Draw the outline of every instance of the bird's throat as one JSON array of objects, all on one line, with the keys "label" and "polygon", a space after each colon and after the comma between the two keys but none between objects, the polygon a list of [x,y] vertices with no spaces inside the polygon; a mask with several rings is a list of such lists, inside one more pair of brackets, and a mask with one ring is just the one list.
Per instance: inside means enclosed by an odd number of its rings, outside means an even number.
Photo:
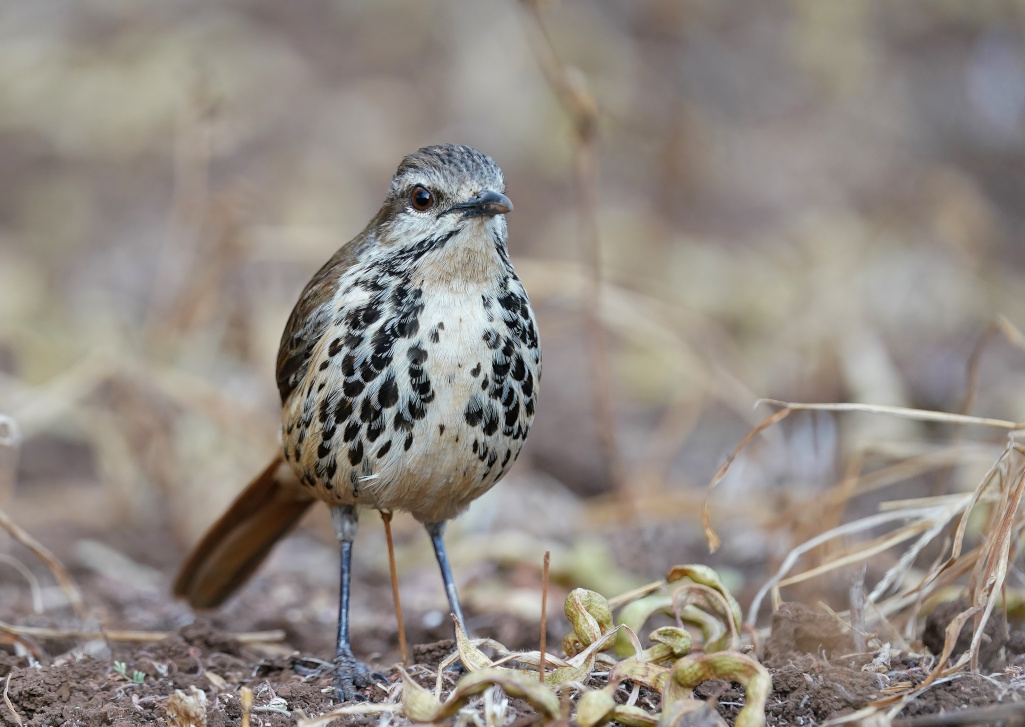
[{"label": "bird's throat", "polygon": [[463,229],[444,244],[433,249],[419,260],[411,277],[418,286],[426,289],[447,289],[460,292],[475,287],[487,287],[507,274],[508,260],[504,253],[505,246],[504,239],[497,237],[484,221],[470,220]]}]

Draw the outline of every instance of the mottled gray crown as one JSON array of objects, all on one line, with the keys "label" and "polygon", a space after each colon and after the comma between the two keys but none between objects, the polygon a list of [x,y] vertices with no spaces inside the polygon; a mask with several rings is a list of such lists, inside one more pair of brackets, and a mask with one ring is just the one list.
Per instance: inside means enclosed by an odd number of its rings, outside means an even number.
[{"label": "mottled gray crown", "polygon": [[505,187],[502,171],[490,157],[468,146],[462,145],[444,144],[424,147],[405,157],[400,164],[393,178],[391,186],[392,192],[399,192],[413,183],[424,183],[448,192],[471,187],[503,192]]}]

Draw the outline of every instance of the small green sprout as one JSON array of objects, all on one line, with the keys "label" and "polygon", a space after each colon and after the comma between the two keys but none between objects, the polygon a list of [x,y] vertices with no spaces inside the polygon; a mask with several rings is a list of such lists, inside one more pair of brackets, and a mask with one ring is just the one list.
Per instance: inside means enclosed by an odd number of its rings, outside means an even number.
[{"label": "small green sprout", "polygon": [[127,663],[115,660],[113,668],[114,672],[126,680],[138,684],[143,683],[146,676],[144,672],[134,669],[130,677],[127,672]]}]

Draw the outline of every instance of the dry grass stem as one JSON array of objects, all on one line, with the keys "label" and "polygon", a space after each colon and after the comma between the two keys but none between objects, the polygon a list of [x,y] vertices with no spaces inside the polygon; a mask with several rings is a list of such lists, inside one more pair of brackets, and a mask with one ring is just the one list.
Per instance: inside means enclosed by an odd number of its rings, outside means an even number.
[{"label": "dry grass stem", "polygon": [[339,718],[363,715],[383,715],[397,713],[402,711],[402,705],[386,703],[365,703],[348,706],[339,707],[315,718],[299,719],[296,723],[296,727],[322,727],[329,724]]},{"label": "dry grass stem", "polygon": [[702,513],[702,524],[710,552],[715,553],[721,544],[721,540],[712,528],[709,503],[711,493],[726,475],[730,467],[742,450],[753,440],[756,435],[787,417],[790,413],[790,409],[784,409],[769,416],[753,428],[735,448],[716,472],[707,488]]},{"label": "dry grass stem", "polygon": [[17,541],[33,552],[39,559],[43,561],[54,576],[59,586],[78,615],[83,617],[83,606],[80,592],[68,573],[66,569],[52,553],[12,520],[4,511],[0,508],[0,526],[5,530]]},{"label": "dry grass stem", "polygon": [[[968,454],[986,457],[987,462],[992,462],[992,455],[989,447],[984,451],[974,447],[959,446],[940,451],[933,451],[926,454],[914,456],[879,468],[871,472],[860,472],[850,480],[845,476],[841,482],[820,494],[813,503],[803,502],[794,505],[769,521],[768,526],[788,528],[795,519],[810,508],[819,508],[823,510],[842,509],[847,501],[910,479],[923,476],[968,459]],[[895,507],[894,503],[904,501],[890,501],[880,505],[881,509]],[[938,504],[934,497],[922,498],[922,503]],[[856,459],[863,460],[868,452],[858,452],[853,455]]]},{"label": "dry grass stem", "polygon": [[[1009,326],[1009,322],[1002,318],[992,322],[986,327],[976,343],[969,357],[966,369],[966,381],[965,392],[957,412],[962,415],[968,415],[974,407],[975,399],[978,391],[980,366],[983,353],[992,339],[1005,328],[1000,321]],[[951,465],[936,480],[933,490],[934,494],[939,495],[946,492],[949,480],[954,468]],[[953,434],[952,441],[956,444],[963,440],[964,432],[962,427]]]},{"label": "dry grass stem", "polygon": [[878,709],[891,707],[883,716],[890,721],[909,704],[926,692],[943,684],[951,682],[969,675],[966,671],[961,673],[951,673],[931,681],[927,680],[917,687],[876,700],[872,705]]},{"label": "dry grass stem", "polygon": [[983,635],[983,629],[996,604],[998,596],[1004,585],[1009,566],[1012,545],[1018,542],[1023,525],[1019,512],[1022,498],[1025,493],[1025,470],[1020,470],[1016,477],[1014,486],[1009,490],[1007,499],[997,508],[998,520],[996,528],[988,530],[984,545],[984,557],[977,561],[969,586],[970,594],[976,607],[983,605],[983,611],[975,618],[975,631],[970,648],[972,671],[978,671],[979,646]]},{"label": "dry grass stem", "polygon": [[392,511],[382,510],[380,512],[384,526],[388,553],[393,600],[395,609],[399,642],[400,654],[403,665],[409,666],[409,657],[398,580],[391,527]]},{"label": "dry grass stem", "polygon": [[[912,522],[885,538],[886,546],[876,543],[867,545],[867,553],[856,550],[816,569],[815,575],[831,571],[839,567],[866,560],[874,554],[914,536],[924,530],[928,534],[935,534],[961,510],[961,506],[948,505],[942,506],[912,508],[880,513],[836,527],[804,542],[790,551],[773,577],[759,590],[748,612],[748,619],[752,624],[756,621],[762,600],[770,590],[776,595],[781,586],[807,580],[803,573],[784,581],[784,577],[803,554],[833,539],[870,530],[893,522],[912,520]],[[869,595],[870,601],[876,595]],[[968,502],[966,496],[962,502]]]},{"label": "dry grass stem", "polygon": [[5,563],[17,571],[25,578],[29,585],[33,607],[33,611],[37,614],[42,614],[44,607],[43,603],[42,590],[38,579],[35,575],[24,563],[4,553],[0,553],[0,562]]},{"label": "dry grass stem", "polygon": [[960,710],[935,714],[923,715],[893,720],[890,727],[960,727],[970,725],[993,725],[1000,724],[1006,727],[1020,727],[1025,724],[1025,715],[1019,702],[997,704],[978,707],[969,707]]},{"label": "dry grass stem", "polygon": [[[143,643],[160,641],[174,634],[174,632],[117,630],[60,629],[56,628],[17,626],[0,621],[0,630],[9,634],[46,640],[77,639],[104,639],[109,641]],[[282,629],[231,634],[230,637],[243,644],[257,644],[283,641],[286,634]]]},{"label": "dry grass stem", "polygon": [[1006,420],[977,417],[938,411],[914,409],[895,406],[854,403],[795,403],[761,398],[757,403],[783,407],[782,411],[822,411],[857,412],[895,416],[915,420],[952,424],[981,426],[1005,429],[1014,431],[1025,429],[1025,424]]},{"label": "dry grass stem", "polygon": [[[747,617],[753,625],[765,596],[771,594],[774,608],[782,601],[780,589],[870,560],[908,541],[912,541],[865,596],[861,580],[856,595],[852,589],[851,617],[855,630],[865,634],[872,626],[865,617],[867,611],[903,640],[887,619],[909,608],[905,616],[913,620],[925,602],[968,576],[967,587],[970,607],[948,624],[944,649],[927,680],[913,691],[918,694],[967,666],[977,672],[985,625],[999,602],[1013,554],[1025,528],[1021,505],[1025,494],[1025,446],[1011,438],[971,493],[906,499],[880,503],[878,513],[826,529],[791,549],[774,576],[756,593]],[[949,469],[964,461],[963,456],[969,449],[959,440],[946,451],[931,453],[866,475],[860,473],[860,459],[856,468],[848,467],[841,482],[810,507],[833,520],[852,497],[933,470],[942,478],[949,475]],[[755,427],[727,459],[709,486],[709,492],[721,480],[732,461],[754,436],[794,411],[805,410],[876,413],[921,421],[1000,428],[1015,432],[1025,425],[1010,421],[896,407],[849,404],[798,404],[768,401],[783,408]],[[880,527],[890,530],[840,549],[820,563],[791,574],[799,559],[822,545],[857,535],[865,535]],[[925,549],[953,526],[953,534],[943,546],[948,556],[936,558],[916,586],[900,589]],[[985,505],[986,524],[981,528],[981,543],[966,553],[963,548],[970,518]],[[971,619],[974,625],[970,648],[953,664],[948,663],[961,629]],[[907,702],[908,692],[902,691],[877,703],[878,707]],[[791,511],[789,520],[796,521],[801,512]]]},{"label": "dry grass stem", "polygon": [[9,697],[9,688],[11,679],[13,675],[13,669],[8,675],[5,684],[3,695],[4,702],[12,714],[19,727],[23,727],[24,723],[15,708]]},{"label": "dry grass stem", "polygon": [[550,551],[546,551],[543,560],[542,587],[542,596],[540,620],[539,669],[539,681],[544,682],[547,627],[547,601],[549,581],[550,555]]}]

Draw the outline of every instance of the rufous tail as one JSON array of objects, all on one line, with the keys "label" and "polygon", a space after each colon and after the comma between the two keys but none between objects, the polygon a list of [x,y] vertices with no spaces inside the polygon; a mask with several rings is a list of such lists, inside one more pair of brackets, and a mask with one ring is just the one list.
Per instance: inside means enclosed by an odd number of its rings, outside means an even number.
[{"label": "rufous tail", "polygon": [[301,489],[282,458],[278,457],[255,478],[235,500],[224,515],[217,520],[191,552],[177,575],[173,588],[174,595],[185,599],[193,608],[212,608],[222,603],[248,579],[268,555],[274,544],[294,527],[315,500]]}]

